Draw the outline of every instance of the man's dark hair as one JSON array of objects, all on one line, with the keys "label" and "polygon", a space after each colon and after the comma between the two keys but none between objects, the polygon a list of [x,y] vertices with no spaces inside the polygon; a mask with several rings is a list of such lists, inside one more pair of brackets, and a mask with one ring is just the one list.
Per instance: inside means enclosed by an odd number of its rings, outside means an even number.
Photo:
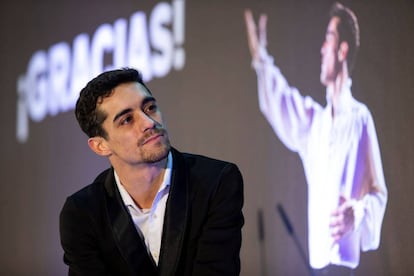
[{"label": "man's dark hair", "polygon": [[339,43],[346,41],[348,44],[348,53],[347,58],[349,74],[351,75],[353,69],[356,61],[357,54],[360,44],[360,36],[359,27],[358,23],[357,18],[353,11],[339,3],[334,3],[331,9],[330,14],[330,18],[337,16],[339,19],[338,27],[337,27],[339,35]]},{"label": "man's dark hair", "polygon": [[110,96],[112,93],[114,88],[123,83],[137,82],[144,86],[150,94],[150,91],[144,83],[140,72],[134,69],[127,68],[120,69],[104,72],[99,75],[87,83],[87,85],[81,90],[80,95],[76,103],[75,114],[77,120],[81,128],[87,135],[89,137],[101,136],[108,139],[106,131],[102,128],[102,124],[107,115],[97,109],[97,105],[102,102],[104,98]]}]

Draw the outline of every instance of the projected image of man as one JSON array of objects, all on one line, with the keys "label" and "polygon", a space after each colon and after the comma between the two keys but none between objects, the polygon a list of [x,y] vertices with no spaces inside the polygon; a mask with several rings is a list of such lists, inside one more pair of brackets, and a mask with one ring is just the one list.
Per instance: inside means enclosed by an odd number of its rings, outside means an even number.
[{"label": "projected image of man", "polygon": [[260,109],[278,137],[287,148],[298,153],[303,163],[308,186],[308,240],[310,263],[313,268],[321,269],[331,265],[352,268],[358,267],[361,251],[373,250],[379,248],[381,228],[387,200],[387,191],[382,166],[378,141],[373,119],[368,107],[354,98],[351,91],[352,80],[351,75],[360,42],[358,21],[354,13],[348,8],[336,2],[331,10],[324,40],[321,47],[321,66],[320,81],[326,88],[326,107],[321,105],[308,96],[304,96],[295,88],[290,85],[266,50],[266,15],[261,15],[257,29],[251,11],[247,10],[245,14],[249,46],[258,80],[258,94]]}]

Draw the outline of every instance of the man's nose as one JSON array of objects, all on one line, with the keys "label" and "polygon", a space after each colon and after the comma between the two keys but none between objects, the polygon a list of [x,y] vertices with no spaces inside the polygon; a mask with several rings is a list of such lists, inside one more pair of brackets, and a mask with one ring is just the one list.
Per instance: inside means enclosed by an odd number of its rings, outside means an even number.
[{"label": "man's nose", "polygon": [[149,115],[142,111],[140,113],[139,123],[139,127],[142,132],[146,131],[146,130],[154,128],[158,123],[156,120]]}]

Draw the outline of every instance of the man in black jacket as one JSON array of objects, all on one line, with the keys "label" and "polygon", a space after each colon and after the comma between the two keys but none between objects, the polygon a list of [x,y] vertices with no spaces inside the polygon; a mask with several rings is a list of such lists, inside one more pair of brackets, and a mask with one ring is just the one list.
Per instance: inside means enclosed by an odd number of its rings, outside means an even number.
[{"label": "man in black jacket", "polygon": [[100,174],[93,183],[67,198],[60,215],[60,232],[65,262],[69,267],[69,275],[216,275],[238,275],[240,271],[241,228],[244,222],[242,211],[243,199],[243,181],[240,171],[234,164],[197,155],[182,153],[171,147],[167,131],[164,127],[161,113],[152,94],[143,82],[140,73],[133,69],[121,69],[105,72],[92,80],[82,90],[76,105],[75,113],[81,128],[89,136],[88,145],[96,154],[109,158],[111,167]]}]

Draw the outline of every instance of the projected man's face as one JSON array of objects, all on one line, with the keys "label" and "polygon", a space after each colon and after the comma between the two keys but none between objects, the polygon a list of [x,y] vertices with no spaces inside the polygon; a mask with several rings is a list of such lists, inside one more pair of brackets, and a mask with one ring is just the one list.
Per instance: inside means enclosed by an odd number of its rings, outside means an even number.
[{"label": "projected man's face", "polygon": [[323,85],[327,85],[335,81],[338,72],[339,64],[338,58],[339,38],[339,34],[337,28],[339,21],[339,17],[332,17],[328,25],[326,32],[324,41],[321,48],[321,69],[320,80]]},{"label": "projected man's face", "polygon": [[143,163],[152,163],[160,161],[166,157],[170,149],[170,143],[167,131],[163,125],[162,115],[155,100],[143,85],[138,83],[132,82],[117,86],[109,97],[104,98],[102,102],[97,107],[107,115],[102,126],[107,133],[107,138],[102,141],[103,145],[107,150],[107,154],[111,162],[115,162],[123,164],[135,165]]}]

